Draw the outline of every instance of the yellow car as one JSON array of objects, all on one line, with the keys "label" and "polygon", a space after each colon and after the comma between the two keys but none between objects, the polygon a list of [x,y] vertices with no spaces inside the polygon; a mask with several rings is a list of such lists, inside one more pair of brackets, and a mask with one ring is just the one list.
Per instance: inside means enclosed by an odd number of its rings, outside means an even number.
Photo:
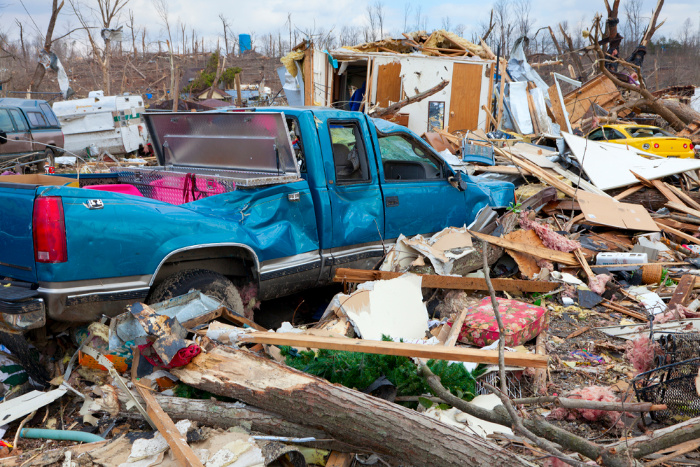
[{"label": "yellow car", "polygon": [[690,139],[678,137],[658,127],[646,125],[620,124],[603,125],[593,130],[587,135],[588,139],[595,141],[605,141],[627,145],[664,157],[683,158],[695,158],[694,147]]}]

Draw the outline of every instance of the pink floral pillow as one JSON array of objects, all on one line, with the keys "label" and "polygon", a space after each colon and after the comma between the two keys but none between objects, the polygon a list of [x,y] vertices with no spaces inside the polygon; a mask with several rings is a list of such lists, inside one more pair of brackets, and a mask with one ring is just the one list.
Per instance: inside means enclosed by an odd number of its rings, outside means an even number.
[{"label": "pink floral pillow", "polygon": [[[515,300],[497,298],[498,303],[505,330],[505,346],[516,346],[524,343],[535,337],[544,329],[546,309]],[[459,342],[484,347],[499,339],[499,331],[490,298],[486,297],[478,305],[470,308],[459,336]]]}]

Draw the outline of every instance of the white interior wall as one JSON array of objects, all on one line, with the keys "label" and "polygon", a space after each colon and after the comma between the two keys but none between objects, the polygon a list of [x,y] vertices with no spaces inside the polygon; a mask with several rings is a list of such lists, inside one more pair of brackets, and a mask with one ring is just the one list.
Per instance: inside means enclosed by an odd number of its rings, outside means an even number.
[{"label": "white interior wall", "polygon": [[[377,76],[378,66],[388,64],[398,60],[402,64],[401,73],[403,87],[406,97],[410,97],[427,90],[439,84],[444,80],[452,81],[452,76],[455,60],[431,57],[407,55],[402,55],[397,57],[376,55],[374,59],[371,98],[372,104],[376,103]],[[409,114],[409,129],[420,135],[427,131],[429,101],[439,101],[445,103],[445,109],[444,128],[447,129],[449,125],[451,90],[451,83],[446,88],[431,96],[401,109],[400,113]],[[489,78],[484,76],[485,68],[490,62],[476,61],[472,62],[467,60],[458,62],[479,65],[483,67],[480,95],[480,100],[478,120],[480,129],[485,126],[486,113],[480,106],[488,102]]]}]

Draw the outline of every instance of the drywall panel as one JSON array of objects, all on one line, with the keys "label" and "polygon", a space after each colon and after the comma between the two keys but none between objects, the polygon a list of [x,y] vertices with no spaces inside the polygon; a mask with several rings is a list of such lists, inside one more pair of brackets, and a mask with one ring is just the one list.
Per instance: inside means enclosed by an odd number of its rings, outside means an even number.
[{"label": "drywall panel", "polygon": [[485,69],[479,64],[455,63],[453,69],[451,85],[452,89],[449,110],[450,121],[449,122],[449,131],[453,133],[458,130],[475,130],[478,128],[480,108],[480,101],[482,82],[482,75]]},{"label": "drywall panel", "polygon": [[593,184],[599,188],[605,190],[637,184],[639,182],[631,172],[634,172],[649,180],[658,179],[670,175],[700,168],[700,160],[690,159],[671,159],[667,158],[655,159],[649,159],[639,156],[635,151],[629,150],[624,145],[602,144],[564,132],[562,132],[565,141]]}]

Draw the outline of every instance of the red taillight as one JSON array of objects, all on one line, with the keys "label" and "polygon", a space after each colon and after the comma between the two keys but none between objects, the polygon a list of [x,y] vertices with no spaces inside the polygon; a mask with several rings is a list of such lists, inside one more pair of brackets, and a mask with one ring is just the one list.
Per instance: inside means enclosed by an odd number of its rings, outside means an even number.
[{"label": "red taillight", "polygon": [[654,143],[654,148],[657,149],[659,148],[659,144],[658,143]]},{"label": "red taillight", "polygon": [[43,263],[59,263],[67,261],[67,248],[64,215],[61,197],[39,197],[35,199],[33,214],[33,234],[35,258],[36,262]]},{"label": "red taillight", "polygon": [[688,144],[686,143],[687,144],[683,144],[683,148],[686,149],[688,148]]}]

